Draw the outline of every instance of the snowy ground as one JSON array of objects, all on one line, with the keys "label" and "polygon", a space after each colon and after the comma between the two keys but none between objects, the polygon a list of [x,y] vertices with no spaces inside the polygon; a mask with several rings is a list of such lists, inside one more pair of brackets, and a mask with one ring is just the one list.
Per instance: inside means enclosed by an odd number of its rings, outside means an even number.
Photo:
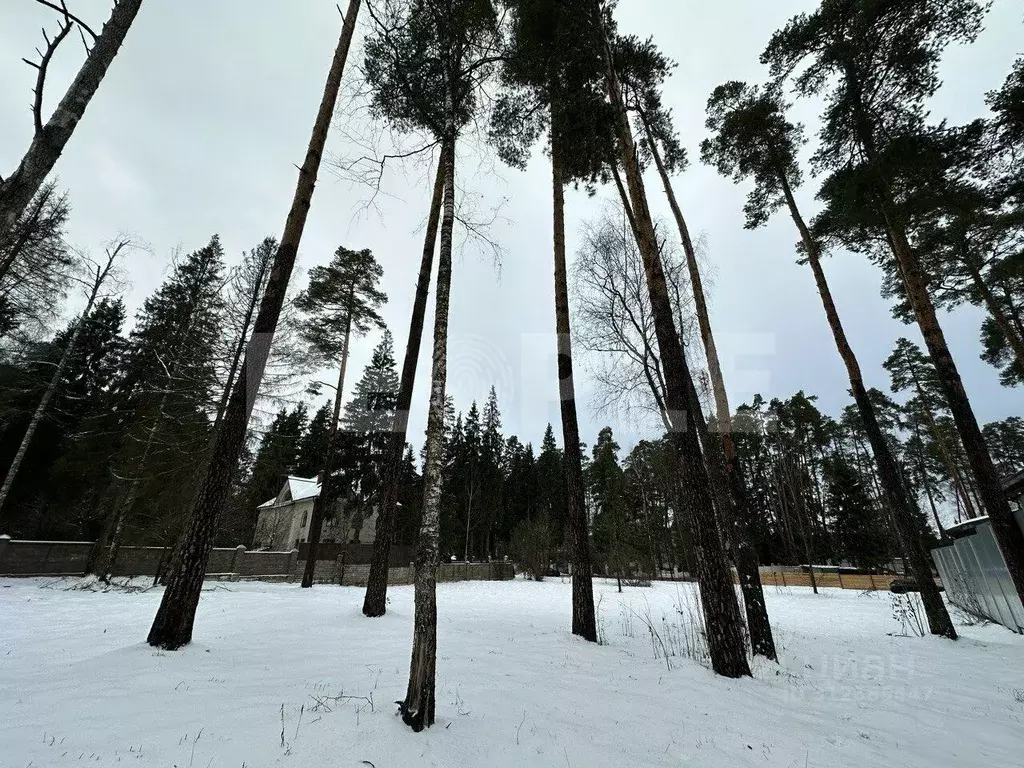
[{"label": "snowy ground", "polygon": [[[413,735],[394,714],[393,701],[404,696],[411,636],[412,587],[392,588],[388,617],[369,621],[360,614],[362,589],[323,586],[301,591],[296,585],[209,584],[199,608],[194,645],[175,653],[156,652],[143,643],[160,591],[104,593],[66,590],[70,582],[0,579],[0,767],[121,766],[164,768],[261,768],[265,766],[363,768],[543,766],[577,768],[652,766],[788,766],[801,767],[1020,766],[1024,729],[1024,639],[998,626],[963,627],[960,642],[900,636],[888,595],[829,590],[816,597],[807,589],[768,590],[768,606],[783,656],[782,665],[757,664],[754,680],[725,681],[686,657],[656,658],[655,646],[678,652],[687,646],[687,585],[662,584],[615,593],[613,584],[597,583],[605,646],[579,642],[568,633],[570,589],[564,582],[486,582],[445,584],[439,587],[438,723],[430,731]],[[652,637],[643,619],[649,616],[661,639]]]}]

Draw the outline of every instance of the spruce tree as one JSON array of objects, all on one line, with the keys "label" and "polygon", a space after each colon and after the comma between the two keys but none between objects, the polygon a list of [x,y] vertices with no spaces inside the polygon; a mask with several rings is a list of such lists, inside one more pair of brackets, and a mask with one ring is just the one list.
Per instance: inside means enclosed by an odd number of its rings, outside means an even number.
[{"label": "spruce tree", "polygon": [[399,384],[394,356],[393,339],[386,329],[382,340],[375,348],[370,361],[354,389],[352,398],[345,405],[341,426],[348,440],[346,446],[349,457],[345,463],[350,467],[347,485],[356,506],[356,512],[361,522],[363,514],[369,515],[369,507],[379,508],[381,482],[391,437],[390,431],[394,423],[395,402]]},{"label": "spruce tree", "polygon": [[329,439],[333,409],[333,402],[329,400],[318,409],[310,420],[307,428],[299,440],[295,471],[295,475],[306,478],[315,477],[327,464],[328,457]]},{"label": "spruce tree", "polygon": [[624,474],[618,459],[619,444],[615,442],[611,427],[605,427],[600,431],[597,442],[593,448],[593,459],[588,468],[587,477],[590,493],[595,503],[594,526],[594,544],[616,576],[618,591],[622,592],[622,576],[630,572],[634,553],[633,548],[634,537],[625,507],[624,488]]}]

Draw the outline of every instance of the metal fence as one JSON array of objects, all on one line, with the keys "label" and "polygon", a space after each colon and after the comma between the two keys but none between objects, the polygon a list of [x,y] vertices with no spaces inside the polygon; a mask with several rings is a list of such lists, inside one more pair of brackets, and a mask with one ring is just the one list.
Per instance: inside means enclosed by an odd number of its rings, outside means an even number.
[{"label": "metal fence", "polygon": [[[950,602],[971,614],[991,620],[1024,635],[1024,611],[987,516],[964,522],[945,531],[952,541],[932,550],[932,555]],[[1024,529],[1024,510],[1019,510],[1014,514],[1018,524]]]}]

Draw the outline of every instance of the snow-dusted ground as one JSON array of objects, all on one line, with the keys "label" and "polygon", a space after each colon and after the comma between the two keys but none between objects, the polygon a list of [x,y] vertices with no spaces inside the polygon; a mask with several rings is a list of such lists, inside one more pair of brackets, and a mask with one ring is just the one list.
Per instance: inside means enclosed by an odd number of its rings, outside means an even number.
[{"label": "snow-dusted ground", "polygon": [[68,591],[68,582],[0,579],[0,767],[125,766],[144,768],[259,768],[267,766],[362,768],[545,766],[577,768],[652,766],[768,766],[877,768],[883,766],[1021,766],[1024,743],[1024,639],[998,626],[963,627],[960,642],[898,636],[888,594],[830,590],[816,597],[808,589],[768,590],[768,606],[783,656],[781,666],[758,663],[753,680],[724,680],[685,657],[656,658],[644,617],[649,616],[669,650],[685,647],[688,585],[662,584],[615,593],[614,584],[597,583],[605,646],[586,644],[568,633],[570,586],[558,580],[443,584],[439,588],[438,723],[426,733],[414,734],[395,716],[394,700],[404,697],[411,637],[412,589],[393,588],[388,617],[371,621],[360,615],[362,589],[259,584],[208,584],[200,606],[193,645],[176,653],[157,652],[142,643],[160,598],[158,589],[141,593]]}]

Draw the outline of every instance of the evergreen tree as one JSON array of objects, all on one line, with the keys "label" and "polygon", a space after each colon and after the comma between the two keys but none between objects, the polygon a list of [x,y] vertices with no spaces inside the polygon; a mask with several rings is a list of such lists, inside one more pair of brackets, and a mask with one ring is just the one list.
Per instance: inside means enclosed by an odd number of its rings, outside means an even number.
[{"label": "evergreen tree", "polygon": [[478,514],[480,533],[478,540],[478,553],[481,559],[490,559],[495,553],[494,549],[496,529],[503,505],[503,491],[508,469],[505,454],[505,443],[501,430],[502,425],[496,390],[492,385],[482,413],[482,428],[480,458],[480,471],[482,479]]},{"label": "evergreen tree", "polygon": [[224,267],[220,241],[215,235],[208,245],[181,258],[163,284],[143,304],[129,337],[116,403],[123,438],[111,466],[116,486],[97,548],[107,553],[97,564],[100,575],[104,575],[126,533],[146,542],[165,543],[176,538],[184,510],[192,500],[197,481],[193,458],[204,453],[210,433],[209,413],[217,384],[215,354],[219,338],[223,303],[220,292]]},{"label": "evergreen tree", "polygon": [[451,282],[452,233],[455,221],[455,181],[456,147],[461,132],[479,113],[481,90],[497,60],[493,54],[499,44],[497,7],[489,0],[418,0],[414,3],[389,5],[375,19],[375,28],[367,42],[365,70],[373,95],[373,109],[398,130],[424,132],[440,145],[444,171],[443,214],[441,219],[431,388],[424,474],[424,498],[415,582],[415,626],[409,684],[401,709],[404,722],[418,732],[434,723],[437,610],[435,588],[439,550],[448,323]]},{"label": "evergreen tree", "polygon": [[333,412],[333,403],[329,400],[320,407],[310,420],[308,427],[299,440],[295,471],[296,476],[307,478],[314,477],[327,465],[327,456],[329,440],[330,424]]},{"label": "evergreen tree", "polygon": [[316,267],[311,271],[309,287],[297,298],[296,305],[307,314],[302,333],[314,351],[326,362],[340,361],[339,372],[334,401],[335,407],[328,441],[327,460],[321,471],[321,489],[315,501],[311,516],[305,568],[301,584],[305,588],[312,587],[322,526],[327,510],[344,491],[341,487],[335,488],[332,468],[340,459],[342,444],[352,444],[351,434],[341,439],[341,407],[351,340],[384,325],[378,311],[388,298],[377,286],[384,272],[368,249],[355,252],[340,246],[329,265]]},{"label": "evergreen tree", "polygon": [[[247,506],[253,516],[258,505],[276,496],[289,475],[304,476],[296,470],[301,459],[301,448],[307,429],[307,408],[303,403],[290,410],[282,409],[277,413],[261,439],[246,486]],[[249,526],[250,532],[256,521],[254,517]]]},{"label": "evergreen tree", "polygon": [[[591,23],[587,0],[526,0],[510,3],[513,15],[510,49],[502,76],[510,91],[495,111],[495,126],[491,131],[505,160],[522,167],[530,145],[540,133],[546,118],[549,127],[552,176],[554,280],[554,296],[559,397],[564,445],[563,470],[565,475],[569,552],[573,567],[572,632],[596,643],[597,637],[589,554],[589,539],[578,422],[576,411],[566,263],[564,189],[567,182],[591,183],[605,174],[604,165],[609,152],[608,111],[601,94],[599,61],[594,55],[601,31]],[[509,136],[521,139],[519,146]]]},{"label": "evergreen tree", "polygon": [[1003,420],[986,424],[983,430],[989,449],[998,468],[1002,475],[1007,477],[1024,470],[1024,418],[1012,416]]},{"label": "evergreen tree", "polygon": [[363,514],[370,505],[379,507],[379,489],[391,436],[390,431],[394,421],[395,401],[399,385],[394,356],[393,342],[390,332],[385,331],[382,341],[377,345],[361,379],[357,382],[352,398],[345,406],[341,425],[346,438],[342,461],[349,469],[346,484],[350,494],[354,499],[355,511],[358,518],[353,526],[359,531]]},{"label": "evergreen tree", "polygon": [[563,455],[555,440],[552,428],[548,423],[542,439],[539,453],[536,460],[535,471],[537,482],[537,496],[538,512],[546,522],[554,547],[560,547],[564,539],[567,515],[563,461]]},{"label": "evergreen tree", "polygon": [[[928,277],[919,253],[911,243],[912,211],[900,197],[904,153],[924,131],[926,102],[940,87],[938,68],[942,53],[951,43],[975,41],[988,6],[974,0],[924,0],[912,3],[879,3],[872,0],[824,0],[815,13],[796,17],[773,37],[761,59],[781,80],[805,63],[794,82],[800,95],[825,97],[827,103],[817,160],[819,167],[835,169],[836,178],[827,181],[822,193],[834,199],[838,190],[857,191],[881,225],[871,237],[882,240],[899,271],[907,297],[938,374],[938,380],[961,437],[979,491],[1018,594],[1024,599],[1024,534],[1014,520],[937,315]],[[835,200],[837,208],[850,209],[850,200]],[[850,165],[851,151],[861,162]]]},{"label": "evergreen tree", "polygon": [[624,492],[624,474],[618,459],[619,446],[614,440],[611,428],[606,426],[599,433],[598,440],[593,449],[593,459],[588,469],[587,477],[590,493],[595,503],[594,528],[594,546],[617,577],[618,591],[622,592],[622,577],[632,570],[634,534],[626,514]]},{"label": "evergreen tree", "polygon": [[882,525],[861,475],[846,461],[836,458],[825,459],[823,466],[826,488],[826,500],[835,519],[833,532],[837,542],[837,549],[857,567],[874,570],[883,568],[889,558]]},{"label": "evergreen tree", "polygon": [[[914,534],[915,508],[893,453],[878,422],[877,410],[865,384],[860,364],[850,344],[833,299],[822,262],[823,250],[820,242],[812,233],[798,208],[793,191],[803,180],[796,154],[803,141],[802,128],[787,119],[781,95],[775,89],[763,90],[738,82],[730,82],[716,88],[709,101],[707,125],[714,135],[702,143],[702,156],[705,162],[716,165],[720,172],[738,181],[750,178],[755,182],[745,207],[748,228],[761,227],[780,207],[787,209],[800,235],[804,255],[811,268],[837,349],[845,365],[862,426],[877,464],[882,493],[902,542],[903,549],[911,553],[912,568],[919,578],[930,580],[931,566],[929,558]],[[936,633],[950,636],[955,633],[937,590],[928,589],[925,601],[931,626]]]}]

